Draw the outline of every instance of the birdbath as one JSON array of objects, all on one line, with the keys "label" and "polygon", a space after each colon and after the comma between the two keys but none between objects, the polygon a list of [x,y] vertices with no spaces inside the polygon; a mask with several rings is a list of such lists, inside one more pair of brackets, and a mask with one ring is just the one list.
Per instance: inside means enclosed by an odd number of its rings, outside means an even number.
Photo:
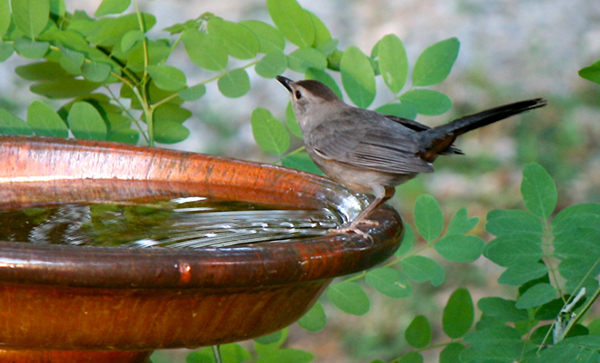
[{"label": "birdbath", "polygon": [[[354,234],[325,234],[301,239],[208,248],[133,248],[62,245],[0,241],[0,362],[145,362],[154,349],[189,348],[246,340],[276,331],[296,321],[310,308],[334,277],[367,269],[387,259],[397,249],[403,229],[401,219],[391,207],[381,207],[370,217],[380,225],[364,227],[371,239]],[[128,200],[150,201],[194,195],[312,210],[333,208],[346,219],[354,218],[368,203],[368,199],[322,177],[281,167],[184,152],[111,143],[69,139],[0,136],[0,211],[51,204]]]}]

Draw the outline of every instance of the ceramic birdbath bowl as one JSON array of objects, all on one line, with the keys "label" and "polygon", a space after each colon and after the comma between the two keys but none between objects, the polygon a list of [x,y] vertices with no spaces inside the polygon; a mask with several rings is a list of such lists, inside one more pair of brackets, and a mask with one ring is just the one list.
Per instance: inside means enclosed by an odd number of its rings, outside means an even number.
[{"label": "ceramic birdbath bowl", "polygon": [[[397,249],[402,231],[401,219],[391,207],[381,207],[371,216],[380,226],[364,228],[372,238],[368,239],[355,234],[323,235],[303,239],[207,248],[134,248],[92,247],[0,241],[0,362],[145,362],[154,349],[189,348],[246,340],[276,331],[296,321],[310,308],[334,277],[361,271],[384,261]],[[355,217],[369,200],[325,178],[280,167],[190,153],[83,140],[1,136],[0,141],[0,211],[38,205],[127,200],[133,199],[147,201],[193,195],[317,210],[329,205],[347,218]]]}]

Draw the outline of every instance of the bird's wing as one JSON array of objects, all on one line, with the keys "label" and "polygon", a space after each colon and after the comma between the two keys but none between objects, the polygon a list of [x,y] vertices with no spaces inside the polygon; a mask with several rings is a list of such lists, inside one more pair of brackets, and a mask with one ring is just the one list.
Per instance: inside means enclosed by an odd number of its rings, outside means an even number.
[{"label": "bird's wing", "polygon": [[388,119],[392,121],[400,124],[408,128],[418,132],[427,130],[432,128],[428,126],[420,123],[416,121],[400,117],[390,115],[382,114],[384,116]]},{"label": "bird's wing", "polygon": [[[381,114],[388,119],[404,126],[412,130],[419,132],[425,131],[431,129],[431,127],[420,123],[416,121],[400,117],[389,115]],[[461,155],[465,154],[459,149],[451,145],[446,151],[441,152],[441,154],[446,155],[456,154]]]},{"label": "bird's wing", "polygon": [[[411,130],[396,122],[392,122],[381,115],[372,113],[355,115],[344,113],[338,118],[321,123],[312,127],[310,132],[305,133],[305,142],[323,157],[332,160],[357,168],[361,168],[395,174],[413,174],[433,171],[432,165],[419,157],[419,147],[414,137],[415,131]],[[361,120],[357,122],[348,120]]]}]

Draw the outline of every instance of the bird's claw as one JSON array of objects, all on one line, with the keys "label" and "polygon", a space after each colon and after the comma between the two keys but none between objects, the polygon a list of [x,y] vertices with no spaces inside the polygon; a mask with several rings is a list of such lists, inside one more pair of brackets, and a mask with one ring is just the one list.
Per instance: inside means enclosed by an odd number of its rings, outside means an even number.
[{"label": "bird's claw", "polygon": [[328,230],[328,233],[333,234],[340,234],[353,233],[358,235],[372,242],[373,240],[372,236],[356,227],[353,223],[352,225],[348,226],[348,227],[332,229]]},{"label": "bird's claw", "polygon": [[352,223],[352,225],[358,225],[358,224],[376,227],[380,225],[380,223],[379,221],[364,219],[360,219],[362,220],[357,220]]}]

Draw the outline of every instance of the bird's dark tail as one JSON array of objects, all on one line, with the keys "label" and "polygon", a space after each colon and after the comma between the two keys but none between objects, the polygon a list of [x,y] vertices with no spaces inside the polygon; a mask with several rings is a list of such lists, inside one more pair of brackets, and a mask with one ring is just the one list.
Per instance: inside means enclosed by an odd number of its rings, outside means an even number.
[{"label": "bird's dark tail", "polygon": [[470,131],[493,123],[523,112],[542,107],[546,105],[547,101],[538,97],[537,99],[522,101],[494,108],[460,118],[448,123],[420,133],[422,137],[421,142],[422,146],[420,152],[423,159],[429,161],[434,161],[438,154],[451,153],[457,153],[451,151],[451,145],[458,136]]}]

